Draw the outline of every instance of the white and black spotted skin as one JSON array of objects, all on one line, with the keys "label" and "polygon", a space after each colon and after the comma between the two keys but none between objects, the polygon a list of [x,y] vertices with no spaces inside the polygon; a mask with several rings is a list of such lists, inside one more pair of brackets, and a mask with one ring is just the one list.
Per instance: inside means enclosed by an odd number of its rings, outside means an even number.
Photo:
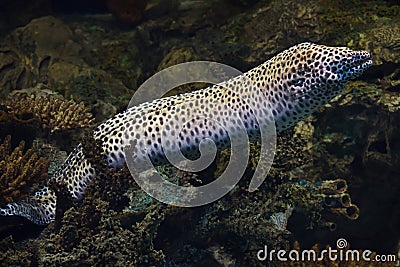
[{"label": "white and black spotted skin", "polygon": [[[355,51],[342,47],[330,47],[309,43],[302,43],[286,50],[257,67],[244,74],[251,82],[238,82],[238,77],[218,85],[190,93],[159,99],[133,107],[122,113],[118,114],[99,126],[94,131],[94,138],[103,141],[103,149],[109,166],[120,169],[125,163],[123,147],[134,139],[139,147],[138,153],[139,158],[148,154],[156,165],[166,163],[161,144],[161,137],[165,138],[164,151],[181,149],[188,157],[197,155],[199,142],[204,138],[210,138],[216,142],[218,149],[229,147],[229,139],[225,128],[233,135],[239,124],[243,123],[251,139],[258,139],[258,123],[263,123],[255,119],[255,113],[264,120],[269,121],[273,119],[259,110],[267,108],[272,115],[279,132],[294,125],[329,101],[340,92],[349,81],[361,75],[363,71],[373,64],[367,51]],[[95,174],[95,170],[85,158],[82,151],[82,146],[78,145],[69,156],[59,170],[52,178],[66,183],[69,191],[77,199],[82,198],[85,189]],[[23,216],[38,224],[47,224],[54,219],[56,199],[54,193],[46,187],[26,201],[18,203],[11,203],[0,210],[0,215],[16,215]],[[233,115],[232,110],[238,115]]]}]

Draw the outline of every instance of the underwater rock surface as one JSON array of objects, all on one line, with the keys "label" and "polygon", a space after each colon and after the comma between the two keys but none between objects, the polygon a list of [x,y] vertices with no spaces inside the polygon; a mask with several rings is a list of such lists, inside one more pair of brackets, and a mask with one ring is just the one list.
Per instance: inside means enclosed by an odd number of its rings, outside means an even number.
[{"label": "underwater rock surface", "polygon": [[[62,194],[62,186],[53,184],[60,197],[57,220],[45,228],[33,226],[22,218],[0,218],[0,262],[5,265],[36,266],[54,265],[81,266],[107,265],[116,266],[265,266],[266,262],[258,261],[256,253],[266,245],[272,249],[312,249],[319,251],[327,246],[336,248],[337,238],[345,238],[353,249],[374,251],[378,254],[398,254],[400,249],[400,128],[400,94],[399,29],[400,7],[395,1],[354,1],[350,4],[339,1],[281,1],[275,0],[243,1],[154,1],[149,1],[140,21],[130,26],[122,25],[108,14],[90,14],[84,13],[38,16],[18,20],[17,27],[2,34],[0,46],[0,140],[13,136],[1,147],[0,170],[0,192],[10,192],[10,197],[23,197],[27,188],[12,188],[22,181],[36,188],[44,183],[43,179],[16,175],[14,180],[5,175],[10,153],[21,148],[20,141],[39,150],[27,152],[16,169],[23,170],[30,158],[44,157],[39,173],[45,162],[50,161],[50,169],[55,168],[82,138],[82,128],[99,123],[125,108],[138,86],[157,71],[169,66],[191,60],[211,60],[227,64],[244,71],[264,61],[283,49],[300,42],[309,41],[370,51],[375,65],[358,81],[352,82],[347,89],[323,110],[291,129],[279,135],[276,158],[268,177],[257,192],[251,193],[246,190],[258,156],[259,143],[251,144],[251,160],[244,177],[235,189],[221,200],[203,207],[188,209],[166,206],[146,195],[134,182],[127,170],[113,171],[103,164],[97,143],[86,136],[83,141],[89,158],[101,172],[88,189],[82,203],[75,203]],[[89,121],[52,132],[41,123],[29,121],[33,115],[17,117],[22,121],[13,120],[11,100],[18,89],[31,95],[34,91],[49,93],[57,98],[82,104],[82,116]],[[194,186],[211,181],[221,173],[229,158],[229,151],[223,151],[209,169],[192,175],[167,166],[159,169],[165,178],[183,185]],[[196,85],[178,88],[177,93],[195,89]],[[367,262],[350,262],[348,266],[369,266]],[[275,260],[270,266],[287,266]],[[314,266],[325,266],[328,262],[316,262]],[[335,185],[331,192],[322,186]],[[33,103],[36,112],[42,107]],[[6,199],[9,194],[2,193],[1,199]]]}]

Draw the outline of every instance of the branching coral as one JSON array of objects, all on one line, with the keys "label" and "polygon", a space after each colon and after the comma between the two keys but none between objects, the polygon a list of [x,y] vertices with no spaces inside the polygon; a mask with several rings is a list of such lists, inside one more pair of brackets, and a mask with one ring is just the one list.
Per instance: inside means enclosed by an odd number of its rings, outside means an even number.
[{"label": "branching coral", "polygon": [[88,108],[82,103],[77,103],[73,100],[68,101],[56,95],[48,94],[42,96],[28,95],[27,93],[17,92],[18,93],[11,94],[5,104],[12,119],[20,122],[27,123],[34,121],[39,121],[43,128],[49,128],[51,133],[64,130],[89,126],[93,123],[94,119]]},{"label": "branching coral", "polygon": [[2,204],[16,201],[27,197],[33,185],[39,183],[47,179],[47,171],[50,161],[38,155],[37,150],[33,147],[24,152],[25,142],[21,141],[19,145],[13,150],[11,148],[11,136],[7,136],[4,141],[4,143],[0,145],[0,202]]}]

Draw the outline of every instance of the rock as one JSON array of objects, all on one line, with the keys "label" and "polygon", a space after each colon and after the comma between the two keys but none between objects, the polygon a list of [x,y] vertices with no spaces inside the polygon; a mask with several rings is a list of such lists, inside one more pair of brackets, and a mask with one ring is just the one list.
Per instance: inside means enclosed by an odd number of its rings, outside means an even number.
[{"label": "rock", "polygon": [[[116,103],[120,104],[121,99],[129,93],[128,88],[120,81],[111,76],[108,72],[89,65],[81,56],[82,46],[74,41],[74,34],[68,26],[62,20],[49,16],[33,20],[24,27],[17,29],[8,36],[0,49],[0,58],[2,58],[3,71],[0,73],[1,85],[3,89],[2,94],[6,95],[12,90],[33,87],[39,83],[43,83],[53,90],[60,93],[67,98],[74,98],[78,100],[93,103],[99,98],[112,103]],[[124,105],[128,102],[125,99]]]}]

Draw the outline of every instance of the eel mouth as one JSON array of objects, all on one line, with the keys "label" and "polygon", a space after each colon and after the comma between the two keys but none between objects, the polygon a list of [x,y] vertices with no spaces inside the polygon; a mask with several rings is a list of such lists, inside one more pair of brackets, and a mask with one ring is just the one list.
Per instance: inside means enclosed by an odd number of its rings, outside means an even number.
[{"label": "eel mouth", "polygon": [[355,78],[359,76],[367,69],[373,65],[373,61],[369,58],[371,58],[370,54],[366,51],[352,51],[348,57],[343,59],[341,63],[342,63],[342,67],[343,68],[339,69],[338,74],[343,74],[349,76],[350,79]]}]

